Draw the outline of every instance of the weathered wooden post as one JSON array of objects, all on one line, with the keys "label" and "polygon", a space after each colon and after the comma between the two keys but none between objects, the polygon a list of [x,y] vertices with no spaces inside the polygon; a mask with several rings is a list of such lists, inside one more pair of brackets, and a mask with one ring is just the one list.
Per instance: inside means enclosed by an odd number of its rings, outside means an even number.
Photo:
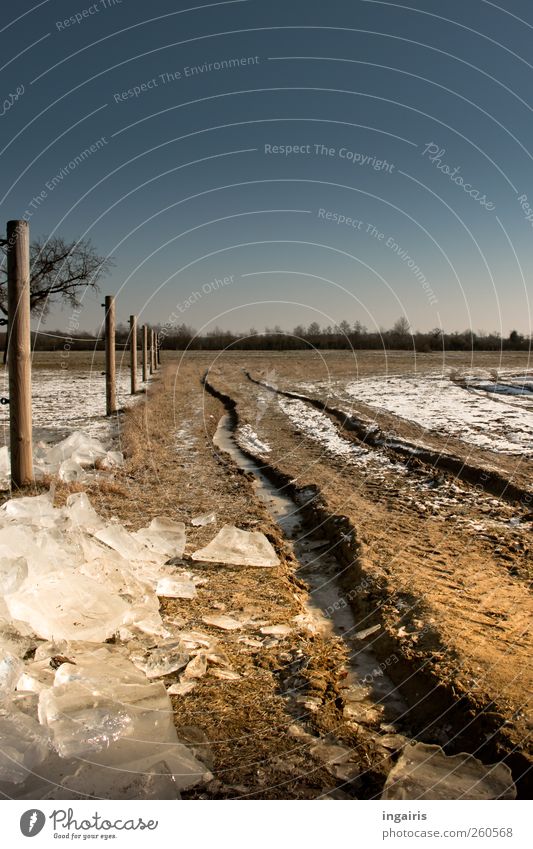
[{"label": "weathered wooden post", "polygon": [[135,315],[130,315],[130,359],[131,381],[131,393],[132,395],[136,394],[137,388],[137,320]]},{"label": "weathered wooden post", "polygon": [[32,433],[31,364],[30,299],[29,226],[26,220],[12,220],[7,223],[8,324],[8,354],[10,422],[11,485],[18,488],[33,482]]},{"label": "weathered wooden post", "polygon": [[116,366],[115,343],[115,300],[114,296],[105,296],[105,345],[106,367],[106,415],[112,415],[117,412],[116,401]]},{"label": "weathered wooden post", "polygon": [[151,375],[155,372],[154,363],[154,333],[153,329],[150,329],[150,373]]},{"label": "weathered wooden post", "polygon": [[146,382],[148,377],[148,328],[145,323],[142,328],[142,376],[143,382]]},{"label": "weathered wooden post", "polygon": [[161,353],[160,355],[161,348],[161,344],[160,335],[158,332],[157,337],[157,343],[156,347],[157,361],[158,366],[162,365],[161,364]]}]

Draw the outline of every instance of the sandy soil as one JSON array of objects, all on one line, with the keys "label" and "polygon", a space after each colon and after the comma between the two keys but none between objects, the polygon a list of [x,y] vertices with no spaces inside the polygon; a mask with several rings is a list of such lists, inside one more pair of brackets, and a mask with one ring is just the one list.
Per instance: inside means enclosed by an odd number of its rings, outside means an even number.
[{"label": "sandy soil", "polygon": [[[189,694],[173,697],[177,730],[212,768],[215,780],[189,794],[206,798],[372,798],[379,795],[402,739],[388,724],[381,705],[364,716],[346,714],[345,693],[349,641],[327,632],[312,633],[302,622],[309,596],[304,576],[281,531],[255,493],[252,476],[241,471],[228,456],[213,448],[213,434],[228,405],[234,404],[242,447],[261,462],[282,490],[305,502],[305,532],[330,542],[340,566],[335,579],[356,616],[358,630],[378,626],[362,643],[371,647],[409,706],[400,730],[407,737],[444,745],[450,753],[467,750],[489,763],[505,758],[524,796],[528,791],[531,674],[530,505],[508,491],[501,496],[433,464],[397,452],[392,443],[381,447],[363,443],[342,416],[320,409],[332,400],[318,395],[312,404],[291,399],[260,384],[264,380],[287,392],[303,381],[321,381],[328,372],[340,381],[350,374],[354,359],[346,354],[223,354],[164,355],[166,362],[144,398],[121,415],[120,445],[127,463],[111,477],[86,486],[57,484],[57,504],[75,489],[86,489],[96,510],[136,530],[160,514],[187,523],[186,559],[225,523],[263,531],[277,549],[281,565],[271,569],[232,568],[189,561],[193,571],[205,579],[195,600],[164,600],[161,613],[171,625],[213,634],[240,678],[224,681],[208,673]],[[424,432],[424,441],[439,455],[451,452],[478,470],[492,469],[525,492],[531,469],[523,458],[497,456]],[[394,363],[395,370],[409,373],[414,361],[403,353],[385,359],[373,353],[358,356],[359,374],[381,374]],[[421,433],[409,422],[359,406],[360,415],[371,415],[385,432],[416,443]],[[204,616],[222,613],[244,620],[243,629],[227,632],[205,625]],[[348,763],[325,765],[323,743],[343,746],[351,752]],[[290,624],[291,632],[280,639],[264,639],[262,625]],[[195,528],[190,519],[212,510],[217,523]],[[525,359],[512,357],[505,366],[523,368]],[[218,399],[201,384],[207,369],[209,386],[220,395]],[[494,367],[494,359],[483,354],[483,367]],[[435,368],[435,357],[428,357],[424,368]]]},{"label": "sandy soil", "polygon": [[[347,543],[342,581],[348,597],[361,617],[361,628],[379,622],[384,629],[373,645],[383,658],[399,651],[402,661],[389,670],[412,704],[412,721],[418,735],[459,749],[471,746],[482,756],[527,752],[531,727],[531,671],[530,522],[514,523],[527,517],[528,504],[507,499],[497,499],[462,480],[418,461],[407,464],[407,474],[378,468],[347,463],[347,455],[336,454],[311,435],[302,418],[300,427],[287,414],[286,402],[247,379],[242,367],[271,384],[274,371],[278,388],[317,377],[311,362],[295,356],[239,362],[236,357],[220,358],[213,364],[209,380],[218,390],[237,402],[238,421],[250,424],[261,441],[272,449],[263,459],[286,480],[295,481],[298,488],[316,486],[320,494],[320,508],[314,520],[331,528],[332,517],[342,517],[358,544],[351,553]],[[329,422],[346,442],[358,441],[332,417]],[[477,453],[477,463],[488,468],[501,459]],[[409,427],[388,416],[388,426],[403,435]],[[510,474],[517,459],[502,458],[500,471]],[[337,375],[347,367],[345,358],[340,354]],[[366,591],[350,593],[365,580]],[[338,363],[330,356],[327,368],[334,370]],[[370,374],[373,366],[365,359],[364,367]],[[520,771],[527,765],[518,758]],[[437,488],[426,488],[429,479]],[[446,497],[435,497],[440,489]]]}]

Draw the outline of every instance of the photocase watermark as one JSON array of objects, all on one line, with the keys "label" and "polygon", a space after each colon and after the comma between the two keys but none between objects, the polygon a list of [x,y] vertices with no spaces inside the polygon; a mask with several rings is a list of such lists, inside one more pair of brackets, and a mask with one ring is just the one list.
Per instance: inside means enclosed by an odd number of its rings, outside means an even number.
[{"label": "photocase watermark", "polygon": [[44,202],[52,191],[54,191],[64,180],[68,176],[82,164],[91,156],[103,148],[108,142],[106,138],[102,136],[93,143],[78,154],[57,172],[54,176],[47,180],[43,189],[32,198],[22,217],[25,221],[29,221],[36,211]]},{"label": "photocase watermark", "polygon": [[533,228],[533,209],[530,204],[528,198],[527,194],[522,194],[518,197],[518,201],[523,212],[525,220],[529,222]]},{"label": "photocase watermark", "polygon": [[64,340],[63,347],[60,353],[60,367],[64,370],[68,368],[68,360],[74,339],[72,335],[76,333],[79,329],[80,325],[79,319],[81,314],[81,307],[73,309],[69,317],[67,329],[68,336]]},{"label": "photocase watermark", "polygon": [[150,79],[146,80],[120,92],[114,92],[113,97],[115,103],[120,103],[137,98],[148,92],[172,83],[209,73],[224,71],[261,63],[260,56],[250,56],[232,57],[210,62],[205,62],[201,64],[192,66],[185,66],[178,70],[165,71]]},{"label": "photocase watermark", "polygon": [[426,156],[433,166],[449,178],[451,182],[462,188],[464,192],[475,200],[483,207],[489,211],[495,210],[495,204],[491,201],[487,200],[486,194],[482,194],[479,190],[473,187],[471,183],[466,182],[460,172],[460,166],[451,167],[442,160],[446,153],[446,149],[433,142],[426,144],[421,155]]},{"label": "photocase watermark", "polygon": [[401,260],[409,269],[421,285],[429,302],[433,306],[438,304],[438,300],[426,276],[412,257],[393,237],[381,231],[372,223],[334,211],[318,208],[317,217],[339,226],[344,226],[362,233],[381,243]]},{"label": "photocase watermark", "polygon": [[361,684],[371,685],[375,679],[383,676],[386,669],[400,661],[396,654],[391,654],[370,672],[365,675],[361,680]]},{"label": "photocase watermark", "polygon": [[264,143],[264,155],[288,157],[297,156],[311,156],[331,158],[337,158],[362,167],[369,167],[376,171],[384,171],[391,174],[395,167],[394,163],[390,163],[385,159],[381,159],[373,155],[352,150],[346,146],[338,148],[324,144],[278,144]]},{"label": "photocase watermark", "polygon": [[25,88],[23,84],[21,84],[16,87],[15,92],[9,94],[3,101],[2,105],[2,109],[0,113],[0,118],[6,115],[20,98],[25,94]]},{"label": "photocase watermark", "polygon": [[[146,820],[141,816],[128,817],[113,819],[103,816],[96,811],[88,817],[76,818],[73,807],[66,809],[54,809],[48,818],[54,833],[54,838],[63,838],[85,840],[89,838],[114,839],[122,832],[146,831],[153,832],[159,827],[159,821],[152,819]],[[20,819],[20,831],[26,837],[34,837],[42,831],[46,824],[47,818],[41,810],[33,808],[24,812]]]},{"label": "photocase watermark", "polygon": [[159,332],[159,337],[160,343],[166,338],[177,325],[183,315],[194,305],[210,294],[233,284],[236,276],[232,274],[220,278],[216,278],[203,284],[200,289],[194,291],[185,299],[177,303],[174,310],[169,316]]},{"label": "photocase watermark", "polygon": [[20,829],[22,834],[27,837],[33,837],[39,834],[42,830],[46,822],[45,814],[40,809],[30,809],[22,814],[20,821]]},{"label": "photocase watermark", "polygon": [[63,31],[79,24],[103,11],[122,5],[123,0],[97,0],[99,1],[76,12],[68,18],[55,22],[56,31]]}]

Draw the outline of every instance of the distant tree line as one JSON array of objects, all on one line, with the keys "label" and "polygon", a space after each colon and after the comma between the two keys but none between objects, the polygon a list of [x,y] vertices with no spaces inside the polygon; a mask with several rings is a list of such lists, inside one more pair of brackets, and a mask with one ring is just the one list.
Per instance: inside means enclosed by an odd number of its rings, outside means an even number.
[{"label": "distant tree line", "polygon": [[[260,331],[253,328],[243,333],[233,332],[217,327],[199,336],[194,329],[184,324],[175,326],[161,325],[155,327],[161,334],[162,348],[168,350],[218,350],[229,348],[236,350],[261,350],[270,351],[318,349],[327,350],[373,349],[378,350],[415,350],[420,353],[444,351],[499,350],[530,351],[532,339],[513,330],[506,338],[496,332],[486,333],[482,331],[445,332],[439,328],[426,332],[412,331],[407,320],[400,317],[391,328],[369,331],[359,320],[352,324],[346,321],[334,326],[321,327],[316,321],[306,327],[299,325],[291,332],[283,330],[278,326]],[[33,346],[35,351],[58,351],[63,349],[67,339],[71,350],[104,350],[104,340],[99,330],[94,333],[79,332],[68,335],[62,330],[36,332],[33,336]],[[116,339],[118,347],[126,347],[129,340],[129,326],[120,323],[117,327]]]}]

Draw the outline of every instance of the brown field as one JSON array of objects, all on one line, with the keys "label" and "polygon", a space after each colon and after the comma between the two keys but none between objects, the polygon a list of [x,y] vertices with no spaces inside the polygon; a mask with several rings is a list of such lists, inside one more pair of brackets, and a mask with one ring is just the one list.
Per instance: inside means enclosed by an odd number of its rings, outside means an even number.
[{"label": "brown field", "polygon": [[[510,765],[522,796],[528,793],[531,717],[531,506],[528,496],[532,458],[499,454],[421,429],[404,419],[354,401],[347,419],[326,392],[317,392],[304,415],[320,415],[342,446],[341,454],[330,451],[284,412],[285,392],[298,392],[298,383],[413,371],[414,358],[404,353],[317,353],[197,353],[186,355],[163,352],[163,369],[149,390],[146,402],[126,411],[119,444],[128,461],[111,482],[91,484],[87,490],[96,509],[135,530],[157,515],[167,515],[188,524],[186,556],[209,540],[225,522],[263,531],[275,545],[282,563],[269,571],[193,564],[208,579],[195,600],[163,600],[164,617],[187,628],[208,629],[201,617],[218,612],[291,625],[291,634],[260,647],[243,642],[232,632],[215,632],[240,679],[231,681],[202,677],[193,693],[173,698],[177,728],[185,739],[203,739],[215,781],[189,795],[207,798],[370,798],[378,796],[401,746],[409,739],[441,744],[449,754],[467,750],[488,764],[503,759]],[[212,445],[219,420],[229,408],[238,441],[250,457],[255,455],[270,480],[303,507],[299,530],[335,553],[321,579],[336,586],[342,606],[349,606],[358,632],[375,627],[368,637],[333,626],[316,632],[293,624],[309,609],[310,573],[299,563],[288,540],[258,494],[253,476]],[[345,708],[351,654],[369,648],[406,706],[400,717],[389,714],[389,704],[371,689],[357,710]],[[446,367],[528,369],[525,355],[479,356],[447,355]],[[383,445],[362,441],[359,425],[370,417],[388,437],[425,446],[425,455],[406,454],[391,438]],[[316,753],[317,742],[348,747],[353,753],[347,764],[326,765]],[[416,373],[442,368],[442,358],[424,354],[416,358]],[[378,459],[363,467],[347,460],[349,452],[363,447]],[[247,424],[270,451],[257,453],[240,431]],[[189,519],[214,509],[217,525],[193,528]],[[73,487],[60,484],[55,495],[59,504]],[[88,367],[92,359],[76,355]]]}]

